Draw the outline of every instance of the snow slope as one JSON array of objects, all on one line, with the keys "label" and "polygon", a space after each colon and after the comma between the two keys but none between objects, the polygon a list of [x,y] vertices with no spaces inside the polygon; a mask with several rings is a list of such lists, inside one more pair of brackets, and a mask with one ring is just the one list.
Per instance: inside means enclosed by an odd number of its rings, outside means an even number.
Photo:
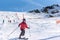
[{"label": "snow slope", "polygon": [[[60,40],[60,24],[58,24],[56,23],[56,20],[59,20],[60,19],[60,17],[46,18],[45,17],[44,18],[41,18],[41,17],[43,17],[43,16],[39,16],[39,14],[31,14],[31,13],[26,13],[26,12],[0,12],[0,40],[12,40],[12,39],[15,40],[15,38],[18,38],[20,33],[20,29],[18,28],[18,25],[22,21],[23,15],[24,14],[24,17],[26,18],[27,23],[30,28],[30,29],[26,29],[26,34],[25,34],[26,39],[28,37],[29,39],[28,40]],[[9,33],[13,32],[12,34]],[[9,22],[11,20],[11,23]],[[3,22],[3,20],[5,21]],[[40,18],[39,17],[40,17]],[[16,30],[15,29],[16,29]],[[15,31],[14,30],[15,30]],[[14,32],[13,31],[14,31]]]}]

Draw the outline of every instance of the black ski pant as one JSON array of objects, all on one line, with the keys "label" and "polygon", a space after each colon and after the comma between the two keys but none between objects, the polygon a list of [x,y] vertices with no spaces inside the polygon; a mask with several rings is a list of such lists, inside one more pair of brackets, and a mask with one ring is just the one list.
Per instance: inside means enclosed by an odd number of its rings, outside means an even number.
[{"label": "black ski pant", "polygon": [[25,30],[23,29],[21,29],[21,33],[19,37],[20,38],[22,38],[20,37],[25,35]]}]

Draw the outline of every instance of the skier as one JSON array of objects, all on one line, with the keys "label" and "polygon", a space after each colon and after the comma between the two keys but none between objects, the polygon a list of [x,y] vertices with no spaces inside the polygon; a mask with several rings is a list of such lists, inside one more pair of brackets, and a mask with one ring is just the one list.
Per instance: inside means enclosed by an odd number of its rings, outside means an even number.
[{"label": "skier", "polygon": [[3,18],[3,22],[4,24],[4,20]]},{"label": "skier", "polygon": [[11,23],[11,20],[9,20],[7,21]]},{"label": "skier", "polygon": [[28,28],[29,30],[29,28],[26,23],[26,20],[24,18],[23,21],[20,23],[19,23],[18,27],[20,27],[21,33],[19,36],[19,40],[20,39],[22,38],[20,37],[25,35],[25,29]]}]

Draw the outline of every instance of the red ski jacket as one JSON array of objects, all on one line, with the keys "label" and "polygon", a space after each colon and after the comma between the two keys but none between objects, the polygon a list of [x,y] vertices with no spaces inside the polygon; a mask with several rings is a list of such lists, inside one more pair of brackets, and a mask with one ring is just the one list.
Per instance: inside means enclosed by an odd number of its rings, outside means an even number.
[{"label": "red ski jacket", "polygon": [[28,28],[27,24],[24,22],[23,22],[19,24],[20,29],[23,29]]}]

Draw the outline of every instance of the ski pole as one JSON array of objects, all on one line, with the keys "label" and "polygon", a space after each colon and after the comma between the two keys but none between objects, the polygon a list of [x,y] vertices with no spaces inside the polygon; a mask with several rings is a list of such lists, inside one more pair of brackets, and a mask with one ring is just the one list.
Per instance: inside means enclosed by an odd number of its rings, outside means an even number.
[{"label": "ski pole", "polygon": [[14,31],[18,29],[18,27],[14,29],[8,36],[9,37]]}]

